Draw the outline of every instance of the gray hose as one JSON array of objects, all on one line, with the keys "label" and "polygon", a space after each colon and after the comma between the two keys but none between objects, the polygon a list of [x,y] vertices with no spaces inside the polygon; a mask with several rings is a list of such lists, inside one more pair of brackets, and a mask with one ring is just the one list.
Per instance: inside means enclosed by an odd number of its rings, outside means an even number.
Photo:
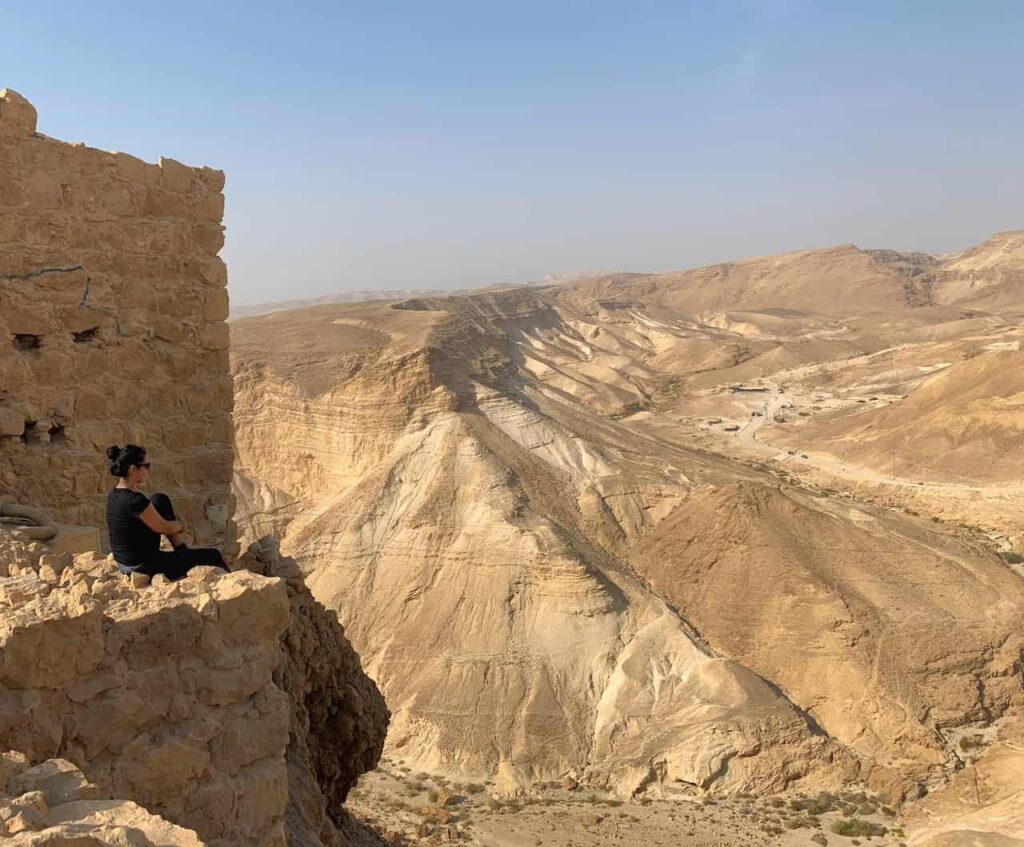
[{"label": "gray hose", "polygon": [[0,502],[0,517],[9,517],[20,518],[32,521],[35,525],[22,525],[18,524],[6,526],[10,531],[17,533],[29,540],[38,541],[50,540],[57,535],[58,529],[48,514],[38,508],[7,502]]}]

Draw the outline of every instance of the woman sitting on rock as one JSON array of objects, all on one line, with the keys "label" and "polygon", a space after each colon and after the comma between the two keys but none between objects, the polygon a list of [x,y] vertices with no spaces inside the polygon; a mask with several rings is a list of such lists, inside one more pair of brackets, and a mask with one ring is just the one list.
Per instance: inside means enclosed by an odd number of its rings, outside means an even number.
[{"label": "woman sitting on rock", "polygon": [[[106,518],[112,552],[120,571],[125,574],[164,575],[170,580],[180,579],[193,567],[203,565],[226,567],[222,554],[215,548],[189,548],[182,534],[184,525],[175,515],[170,498],[159,492],[149,498],[137,489],[148,481],[150,468],[144,448],[129,444],[122,448],[115,445],[107,449],[110,472],[120,480],[108,495]],[[173,549],[169,552],[160,550],[161,535],[167,537]]]}]

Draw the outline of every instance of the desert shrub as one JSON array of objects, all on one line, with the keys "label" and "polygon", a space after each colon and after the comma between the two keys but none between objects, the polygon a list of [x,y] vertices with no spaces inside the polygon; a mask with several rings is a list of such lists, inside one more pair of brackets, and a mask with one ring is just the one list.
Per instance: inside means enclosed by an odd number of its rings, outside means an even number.
[{"label": "desert shrub", "polygon": [[887,829],[881,825],[875,824],[869,821],[854,818],[834,821],[829,828],[833,833],[847,837],[874,836],[881,836],[886,834]]},{"label": "desert shrub", "polygon": [[776,797],[769,797],[766,802],[770,806],[774,808],[779,808],[783,806],[784,802],[782,798]]},{"label": "desert shrub", "polygon": [[876,806],[869,802],[862,802],[857,807],[856,812],[860,815],[872,815],[876,810]]},{"label": "desert shrub", "polygon": [[436,790],[432,789],[427,794],[428,800],[432,803],[436,803],[440,793]]},{"label": "desert shrub", "polygon": [[482,793],[485,789],[483,785],[475,783],[470,783],[465,786],[465,793],[472,795]]},{"label": "desert shrub", "polygon": [[1024,556],[1012,551],[1006,551],[1001,553],[1001,555],[1004,561],[1009,564],[1024,564]]},{"label": "desert shrub", "polygon": [[806,811],[810,817],[824,814],[834,809],[835,805],[835,798],[830,794],[823,792],[816,797],[810,798],[799,798],[790,801],[790,808],[795,811]]},{"label": "desert shrub", "polygon": [[970,750],[980,748],[985,744],[982,735],[965,735],[960,738],[959,744],[962,750]]}]

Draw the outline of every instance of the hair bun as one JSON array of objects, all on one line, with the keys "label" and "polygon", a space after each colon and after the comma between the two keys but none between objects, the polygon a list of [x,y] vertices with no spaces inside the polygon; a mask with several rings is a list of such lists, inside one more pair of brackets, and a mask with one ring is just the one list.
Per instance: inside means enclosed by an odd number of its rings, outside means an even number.
[{"label": "hair bun", "polygon": [[109,460],[113,462],[118,459],[121,453],[121,448],[116,445],[109,446],[106,451],[106,454]]}]

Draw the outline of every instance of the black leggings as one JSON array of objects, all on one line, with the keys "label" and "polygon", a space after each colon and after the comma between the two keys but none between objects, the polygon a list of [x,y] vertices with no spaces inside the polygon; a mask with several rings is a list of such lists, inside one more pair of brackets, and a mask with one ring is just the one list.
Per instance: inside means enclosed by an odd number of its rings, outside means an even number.
[{"label": "black leggings", "polygon": [[[227,568],[222,555],[216,548],[190,548],[182,544],[171,552],[161,551],[156,552],[152,561],[135,568],[135,572],[150,575],[164,574],[170,581],[184,577],[191,568],[198,566],[216,566]],[[150,499],[157,512],[167,521],[177,520],[170,497],[162,493],[156,493]]]}]

